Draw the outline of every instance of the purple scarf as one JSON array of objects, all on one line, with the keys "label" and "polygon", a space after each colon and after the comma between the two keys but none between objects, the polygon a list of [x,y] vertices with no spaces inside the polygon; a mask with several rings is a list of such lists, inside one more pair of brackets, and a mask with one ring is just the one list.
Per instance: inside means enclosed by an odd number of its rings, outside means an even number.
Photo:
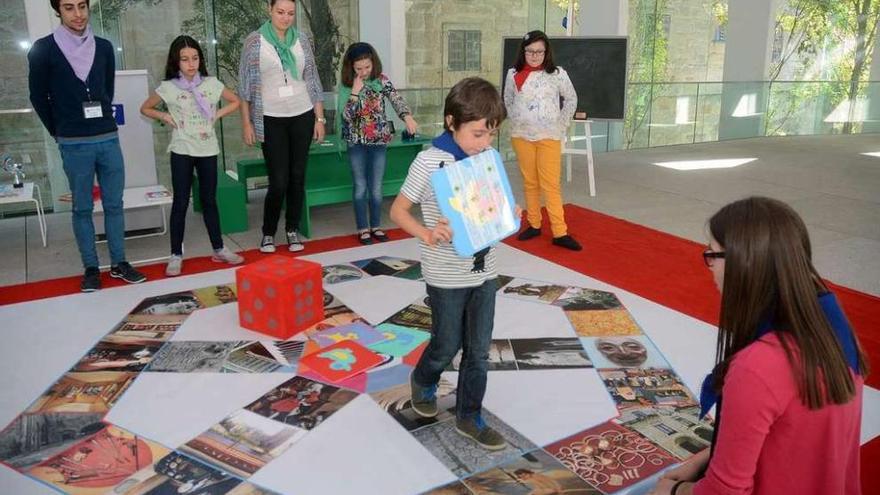
[{"label": "purple scarf", "polygon": [[67,28],[61,25],[53,31],[53,38],[65,57],[79,79],[85,82],[92,67],[95,55],[96,44],[94,35],[90,26],[87,26],[82,36],[75,34]]},{"label": "purple scarf", "polygon": [[194,97],[199,111],[203,117],[209,121],[213,120],[214,112],[210,104],[205,98],[202,92],[197,90],[202,81],[200,74],[197,71],[196,73],[191,81],[186,79],[179,71],[178,77],[171,80],[175,86],[182,90],[189,91]]}]

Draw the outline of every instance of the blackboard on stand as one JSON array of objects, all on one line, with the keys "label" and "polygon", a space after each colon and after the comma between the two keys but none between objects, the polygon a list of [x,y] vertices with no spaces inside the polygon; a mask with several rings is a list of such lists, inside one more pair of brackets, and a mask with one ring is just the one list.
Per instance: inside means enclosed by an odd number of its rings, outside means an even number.
[{"label": "blackboard on stand", "polygon": [[[550,37],[555,64],[562,67],[569,75],[578,96],[578,104],[573,120],[623,120],[626,95],[627,37]],[[506,37],[503,41],[502,95],[508,70],[513,67],[522,37]]]}]

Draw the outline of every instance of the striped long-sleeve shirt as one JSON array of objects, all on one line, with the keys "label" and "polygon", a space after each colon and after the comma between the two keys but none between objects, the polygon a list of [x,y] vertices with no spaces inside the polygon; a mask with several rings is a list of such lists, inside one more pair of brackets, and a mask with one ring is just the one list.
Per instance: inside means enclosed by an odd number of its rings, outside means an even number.
[{"label": "striped long-sleeve shirt", "polygon": [[[475,257],[460,257],[450,243],[441,243],[432,247],[420,241],[422,272],[426,283],[432,286],[442,288],[460,288],[480,286],[486,281],[497,277],[497,266],[495,248],[491,247],[486,254],[481,269],[475,269]],[[455,156],[436,147],[432,147],[419,153],[409,168],[408,174],[399,192],[414,204],[420,204],[424,225],[431,230],[442,216],[430,179],[432,173],[440,169],[441,163],[450,164],[455,162]]]}]

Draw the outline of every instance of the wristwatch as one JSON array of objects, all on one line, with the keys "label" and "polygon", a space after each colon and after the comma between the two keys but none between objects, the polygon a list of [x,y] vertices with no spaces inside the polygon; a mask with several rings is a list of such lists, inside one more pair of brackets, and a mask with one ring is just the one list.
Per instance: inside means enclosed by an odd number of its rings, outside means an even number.
[{"label": "wristwatch", "polygon": [[316,121],[323,124],[326,124],[327,120],[325,117],[316,117]]}]

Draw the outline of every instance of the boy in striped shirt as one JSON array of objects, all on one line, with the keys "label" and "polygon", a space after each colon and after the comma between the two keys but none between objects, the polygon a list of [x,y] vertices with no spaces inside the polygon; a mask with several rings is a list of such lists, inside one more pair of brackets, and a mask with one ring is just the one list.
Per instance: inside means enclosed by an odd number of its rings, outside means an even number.
[{"label": "boy in striped shirt", "polygon": [[[411,165],[408,174],[389,212],[393,222],[420,240],[421,262],[432,314],[432,337],[411,376],[413,410],[423,417],[437,416],[436,390],[441,374],[460,349],[463,353],[458,377],[456,411],[456,431],[490,450],[501,450],[507,445],[503,437],[483,421],[481,409],[487,381],[488,355],[493,327],[497,273],[495,250],[491,246],[470,257],[458,256],[450,243],[453,233],[446,218],[442,217],[430,180],[431,174],[443,166],[479,153],[490,147],[506,114],[501,96],[490,82],[480,78],[466,78],[452,88],[446,98],[444,108],[444,133],[433,140],[432,147],[419,153]],[[410,211],[415,204],[421,205],[423,222],[419,222]]]}]

